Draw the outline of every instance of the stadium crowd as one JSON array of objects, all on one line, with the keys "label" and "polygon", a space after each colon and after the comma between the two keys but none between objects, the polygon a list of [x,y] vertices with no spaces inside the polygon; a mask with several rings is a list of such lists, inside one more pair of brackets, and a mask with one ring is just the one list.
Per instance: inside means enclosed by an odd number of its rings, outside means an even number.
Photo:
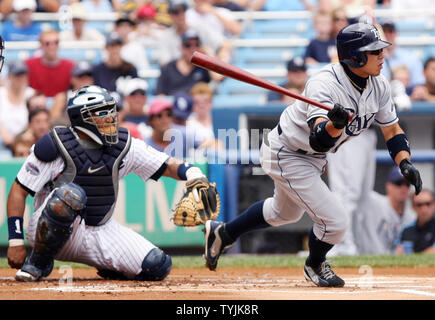
[{"label": "stadium crowd", "polygon": [[[215,139],[211,114],[214,95],[218,94],[218,84],[225,78],[189,63],[193,51],[200,51],[231,63],[234,51],[230,40],[242,36],[244,25],[233,16],[234,11],[265,11],[292,10],[296,4],[302,10],[313,11],[313,24],[316,34],[309,42],[304,55],[293,57],[286,63],[287,77],[281,85],[297,93],[302,93],[310,67],[336,61],[335,37],[340,29],[355,21],[366,21],[376,25],[385,39],[394,44],[386,49],[384,75],[391,81],[393,98],[399,110],[410,109],[413,101],[435,101],[435,56],[423,61],[395,42],[399,33],[396,21],[375,19],[372,11],[377,8],[388,8],[408,2],[401,0],[326,1],[322,0],[281,1],[277,0],[195,0],[189,1],[131,0],[2,0],[0,4],[2,17],[1,34],[6,42],[13,41],[39,41],[40,48],[24,61],[6,61],[7,68],[0,81],[0,150],[3,158],[24,157],[29,154],[31,146],[53,126],[68,124],[66,113],[67,102],[75,89],[94,84],[107,88],[119,101],[119,124],[130,129],[132,136],[142,139],[159,150],[178,156],[188,157],[193,149],[220,149],[223,145]],[[85,61],[78,61],[58,55],[62,41],[87,41],[104,42],[102,60],[95,64]],[[57,12],[67,6],[71,19],[70,28],[44,29],[40,21],[31,20],[34,12]],[[139,71],[151,67],[147,50],[151,47],[156,48],[160,73],[154,89],[140,75]],[[96,22],[88,19],[87,13],[117,13],[118,17],[107,32],[94,26]],[[183,145],[181,153],[174,154],[173,139],[164,134],[169,130],[181,134]],[[271,93],[267,101],[293,102],[287,97]]]}]

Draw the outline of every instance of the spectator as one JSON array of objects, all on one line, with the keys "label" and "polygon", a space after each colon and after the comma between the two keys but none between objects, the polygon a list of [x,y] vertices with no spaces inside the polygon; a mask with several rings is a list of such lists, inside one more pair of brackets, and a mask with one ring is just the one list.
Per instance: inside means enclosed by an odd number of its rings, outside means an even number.
[{"label": "spectator", "polygon": [[71,75],[71,71],[74,65],[73,61],[68,59],[60,58],[58,54],[59,48],[59,32],[55,30],[50,30],[44,31],[40,34],[40,43],[42,50],[42,57],[33,57],[26,60],[29,71],[29,85],[37,91],[43,94],[47,97],[54,97],[57,93],[62,92],[67,90],[69,86]]},{"label": "spectator", "polygon": [[230,10],[223,8],[217,8],[212,5],[212,0],[194,0],[192,8],[187,9],[186,14],[186,19],[191,23],[202,26],[204,28],[211,28],[215,33],[219,33],[223,37],[225,38],[229,36],[238,36],[241,32],[241,26],[239,22],[234,18]]},{"label": "spectator", "polygon": [[424,65],[424,69],[425,85],[416,87],[411,94],[411,99],[417,101],[422,101],[435,102],[435,58],[433,57],[427,59]]},{"label": "spectator", "polygon": [[34,142],[33,139],[29,138],[29,135],[27,135],[23,133],[21,133],[16,136],[12,145],[12,149],[13,157],[21,158],[25,158],[26,157],[30,154],[30,150]]},{"label": "spectator", "polygon": [[31,140],[33,144],[41,138],[47,133],[49,132],[51,128],[49,111],[46,109],[35,109],[30,112],[28,120],[29,124],[27,129],[23,132],[23,138],[26,139]]},{"label": "spectator", "polygon": [[199,51],[201,44],[199,36],[194,30],[188,30],[183,35],[181,48],[182,56],[178,59],[170,62],[161,68],[161,73],[158,79],[155,95],[172,95],[180,91],[187,92],[198,82],[211,82],[211,77],[208,71],[204,69],[194,65],[189,61],[194,51]]},{"label": "spectator", "polygon": [[233,1],[246,10],[256,11],[260,11],[265,10],[265,5],[267,1],[268,0],[235,0]]},{"label": "spectator", "polygon": [[[280,85],[290,90],[295,93],[300,94],[302,93],[305,87],[306,82],[308,78],[307,69],[304,59],[298,56],[288,61],[287,65],[287,69],[286,82],[281,84]],[[268,102],[275,101],[283,102],[287,104],[290,104],[294,102],[294,98],[292,98],[282,94],[273,92],[268,92]]]},{"label": "spectator", "polygon": [[359,254],[394,254],[399,238],[401,230],[415,219],[415,215],[409,204],[410,186],[409,182],[404,178],[397,166],[395,166],[390,170],[386,184],[386,196],[373,191],[369,195],[369,200],[365,201],[359,209],[356,225],[358,226],[355,231],[355,238]]},{"label": "spectator", "polygon": [[346,12],[342,6],[331,11],[332,23],[331,38],[336,39],[339,32],[341,30],[349,24],[349,21],[347,17]]},{"label": "spectator", "polygon": [[212,2],[213,6],[220,8],[224,8],[229,10],[232,11],[245,11],[245,8],[241,6],[237,3],[229,0],[213,0]]},{"label": "spectator", "polygon": [[319,5],[318,10],[322,12],[331,12],[335,9],[340,8],[344,9],[347,17],[351,20],[350,23],[354,23],[358,22],[358,17],[367,13],[368,9],[370,11],[376,9],[376,0],[318,0]]},{"label": "spectator", "polygon": [[82,87],[87,86],[94,84],[94,81],[92,75],[92,66],[88,61],[83,60],[77,62],[72,70],[71,77],[70,86],[68,90],[57,94],[54,99],[53,107],[50,110],[50,116],[52,121],[59,125],[69,125],[69,120],[68,116],[66,112],[66,108],[68,99],[72,96],[73,92],[77,90]]},{"label": "spectator", "polygon": [[409,87],[410,73],[407,67],[403,65],[393,68],[392,75],[392,80],[390,81],[391,87],[391,92],[393,100],[396,106],[397,110],[402,111],[411,109],[412,105],[411,99],[409,96],[409,92],[405,89]]},{"label": "spectator", "polygon": [[5,41],[37,41],[40,33],[41,33],[41,26],[39,22],[32,21],[32,15],[35,11],[37,6],[36,0],[13,0],[13,9],[16,14],[16,18],[12,20],[8,20],[4,22],[2,29],[2,36]]},{"label": "spectator", "polygon": [[188,93],[182,92],[174,94],[174,98],[173,119],[174,124],[180,125],[182,126],[186,126],[187,119],[188,119],[192,112],[193,106],[193,99]]},{"label": "spectator", "polygon": [[122,6],[122,1],[120,0],[82,0],[81,2],[83,5],[86,12],[111,13],[120,11]]},{"label": "spectator", "polygon": [[134,32],[134,38],[142,44],[146,48],[152,47],[156,47],[162,39],[162,35],[167,28],[168,27],[164,26],[156,21],[156,16],[157,12],[155,8],[150,4],[145,4],[137,9],[136,16],[136,22],[137,26]]},{"label": "spectator", "polygon": [[191,134],[187,135],[187,129],[183,126],[173,124],[173,104],[162,98],[158,98],[150,104],[148,112],[148,122],[152,129],[151,135],[145,138],[145,142],[156,149],[169,155],[171,155],[181,159],[186,159],[197,146]]},{"label": "spectator", "polygon": [[199,148],[203,149],[216,148],[221,148],[222,146],[220,142],[216,139],[214,134],[212,113],[211,112],[213,104],[212,105],[214,95],[213,91],[207,83],[200,82],[191,88],[190,93],[193,100],[193,112],[189,117],[186,124],[188,131],[193,131],[195,136],[195,140],[200,142]]},{"label": "spectator", "polygon": [[70,3],[70,8],[72,23],[72,30],[65,30],[60,32],[60,41],[87,41],[104,42],[105,40],[104,36],[101,32],[94,28],[86,27],[88,21],[86,12],[83,6],[80,2]]},{"label": "spectator", "polygon": [[38,92],[34,92],[34,94],[29,97],[26,102],[26,105],[28,112],[32,112],[31,111],[39,108],[46,109],[47,107],[47,99],[42,93]]},{"label": "spectator", "polygon": [[14,140],[15,136],[26,129],[28,124],[28,110],[26,106],[26,99],[32,95],[34,91],[28,85],[28,73],[27,66],[23,63],[18,61],[10,65],[9,64],[8,80],[5,86],[0,87],[0,138],[5,146],[11,146]]},{"label": "spectator", "polygon": [[423,66],[420,60],[410,51],[398,47],[396,41],[398,33],[397,32],[395,23],[391,21],[384,21],[381,25],[387,41],[391,43],[392,45],[384,49],[385,55],[382,73],[387,79],[392,80],[392,70],[398,66],[405,65],[411,73],[410,84],[406,89],[409,91],[412,90],[418,86],[423,86],[425,81],[423,71]]},{"label": "spectator", "polygon": [[118,79],[129,77],[134,78],[138,77],[137,70],[133,65],[123,60],[121,56],[121,51],[123,43],[123,40],[116,32],[111,32],[106,39],[106,43],[105,48],[107,52],[107,59],[93,68],[93,76],[95,84],[104,88],[111,92],[116,92],[117,90],[116,83]]},{"label": "spectator", "polygon": [[419,194],[413,196],[412,206],[418,218],[410,225],[404,228],[400,240],[400,244],[397,248],[395,253],[399,254],[418,253],[435,254],[435,204],[433,192],[427,189],[423,189]]},{"label": "spectator", "polygon": [[332,20],[330,14],[322,12],[318,12],[314,17],[314,27],[316,31],[316,37],[310,41],[306,49],[305,56],[305,60],[308,65],[314,65],[318,63],[328,63],[332,61],[337,55],[335,40],[336,39],[331,37],[332,27]]},{"label": "spectator", "polygon": [[149,68],[149,63],[146,51],[144,46],[140,42],[136,40],[134,32],[136,25],[136,23],[127,16],[122,16],[115,21],[115,25],[114,32],[118,34],[122,38],[123,44],[121,50],[121,58],[125,61],[131,64],[138,70],[143,70]]},{"label": "spectator", "polygon": [[120,122],[126,122],[135,124],[137,129],[140,133],[142,138],[149,136],[150,132],[148,125],[147,127],[148,121],[146,113],[147,103],[147,96],[148,84],[144,79],[138,78],[128,79],[124,84],[124,88],[121,90],[124,97],[124,104],[120,113]]},{"label": "spectator", "polygon": [[184,1],[176,0],[170,3],[168,10],[169,15],[172,21],[172,26],[166,30],[164,32],[158,44],[158,60],[160,65],[163,66],[169,62],[181,58],[181,37],[188,29],[192,29],[198,33],[204,52],[209,55],[216,56],[222,60],[229,61],[231,49],[231,45],[224,35],[214,32],[212,29],[202,25],[198,25],[193,21],[186,20],[186,14],[187,6]]}]

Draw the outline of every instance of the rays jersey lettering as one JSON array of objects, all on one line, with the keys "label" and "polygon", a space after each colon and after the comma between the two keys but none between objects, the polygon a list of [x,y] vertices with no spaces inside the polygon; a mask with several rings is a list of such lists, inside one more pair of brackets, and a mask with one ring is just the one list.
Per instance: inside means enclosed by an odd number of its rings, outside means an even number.
[{"label": "rays jersey lettering", "polygon": [[355,136],[359,135],[362,131],[366,130],[374,121],[376,113],[371,113],[361,116],[357,115],[346,127],[345,131],[348,136]]}]

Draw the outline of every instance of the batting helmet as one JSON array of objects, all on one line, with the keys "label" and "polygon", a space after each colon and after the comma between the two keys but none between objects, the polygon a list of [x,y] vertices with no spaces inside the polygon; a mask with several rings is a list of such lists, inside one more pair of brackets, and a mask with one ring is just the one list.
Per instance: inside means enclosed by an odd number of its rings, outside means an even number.
[{"label": "batting helmet", "polygon": [[74,128],[86,134],[98,143],[109,146],[118,143],[118,120],[117,103],[113,96],[105,89],[95,85],[89,85],[81,88],[75,91],[72,97],[68,100],[67,111],[71,124]]},{"label": "batting helmet", "polygon": [[1,71],[4,63],[4,59],[5,59],[3,55],[4,46],[4,42],[2,37],[1,36],[0,34],[0,73]]},{"label": "batting helmet", "polygon": [[339,61],[344,63],[353,68],[359,68],[364,66],[368,60],[365,52],[370,51],[379,50],[391,45],[391,43],[381,40],[378,30],[373,25],[364,23],[354,23],[342,29],[337,36],[336,42],[339,60]]}]

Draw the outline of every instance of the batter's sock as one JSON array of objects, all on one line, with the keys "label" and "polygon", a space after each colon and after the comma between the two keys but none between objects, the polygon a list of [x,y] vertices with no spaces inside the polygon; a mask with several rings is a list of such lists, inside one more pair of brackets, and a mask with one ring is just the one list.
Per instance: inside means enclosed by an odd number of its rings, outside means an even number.
[{"label": "batter's sock", "polygon": [[226,224],[225,228],[228,234],[232,239],[236,240],[242,234],[253,230],[265,228],[271,226],[265,220],[263,214],[263,210],[264,200],[252,204],[247,210],[246,210],[236,218],[230,222]]},{"label": "batter's sock", "polygon": [[307,265],[313,268],[316,268],[320,266],[322,262],[326,261],[326,255],[328,252],[333,246],[333,245],[320,240],[314,235],[313,229],[311,229],[309,236],[308,247],[309,245],[309,255],[306,261]]}]

